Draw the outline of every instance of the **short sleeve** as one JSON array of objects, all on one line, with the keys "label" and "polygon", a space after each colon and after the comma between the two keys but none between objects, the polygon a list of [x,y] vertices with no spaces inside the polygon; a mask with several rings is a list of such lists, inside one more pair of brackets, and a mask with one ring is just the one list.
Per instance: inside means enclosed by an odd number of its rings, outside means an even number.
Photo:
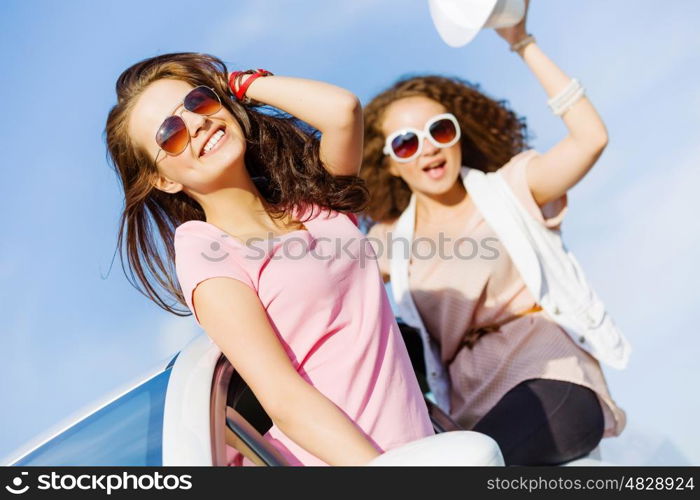
[{"label": "short sleeve", "polygon": [[205,232],[191,225],[186,228],[182,225],[177,229],[174,243],[176,272],[185,300],[197,323],[201,327],[193,303],[193,292],[200,283],[210,278],[217,277],[227,277],[239,280],[257,292],[254,284],[249,274],[241,264],[237,252],[225,241],[225,237],[221,237],[215,233]]},{"label": "short sleeve", "polygon": [[388,258],[388,248],[390,231],[393,226],[392,224],[384,223],[376,223],[371,226],[367,234],[367,239],[372,246],[377,259],[377,263],[381,274],[390,275],[390,266]]},{"label": "short sleeve", "polygon": [[568,197],[565,192],[560,198],[551,201],[540,207],[537,204],[528,185],[526,173],[526,167],[529,160],[540,154],[533,150],[528,150],[515,156],[506,164],[499,171],[511,188],[516,196],[526,209],[535,219],[540,221],[548,228],[555,230],[560,230],[563,219],[568,209]]}]

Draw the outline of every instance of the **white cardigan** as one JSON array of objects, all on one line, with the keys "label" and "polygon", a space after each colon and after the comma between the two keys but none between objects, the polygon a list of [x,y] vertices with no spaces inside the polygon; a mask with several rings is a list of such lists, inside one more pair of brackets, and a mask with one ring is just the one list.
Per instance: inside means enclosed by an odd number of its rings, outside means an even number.
[{"label": "white cardigan", "polygon": [[[462,167],[462,180],[476,207],[504,245],[527,287],[543,309],[573,340],[577,345],[611,367],[622,369],[627,365],[630,352],[630,345],[615,325],[602,302],[587,282],[581,268],[572,253],[566,249],[558,230],[549,229],[529,214],[516,197],[503,177],[499,172],[485,174],[477,169]],[[424,350],[428,384],[438,404],[444,411],[449,412],[450,402],[449,393],[450,385],[447,371],[441,362],[439,346],[430,337],[421,319],[409,291],[408,274],[409,258],[401,241],[413,241],[415,218],[415,195],[412,195],[408,206],[399,218],[393,230],[393,247],[390,269],[392,292],[402,320],[419,330]],[[526,161],[533,156],[527,155],[519,161]]]}]

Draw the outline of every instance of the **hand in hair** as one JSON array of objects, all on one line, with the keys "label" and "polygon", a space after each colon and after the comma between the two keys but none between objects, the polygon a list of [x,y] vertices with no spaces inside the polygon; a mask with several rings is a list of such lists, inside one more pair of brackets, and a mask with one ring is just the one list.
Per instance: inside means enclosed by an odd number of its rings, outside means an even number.
[{"label": "hand in hair", "polygon": [[362,109],[359,99],[352,93],[342,88],[323,82],[299,78],[276,76],[270,76],[265,78],[258,78],[252,82],[246,93],[249,98],[278,108],[309,124],[321,132],[320,157],[325,168],[333,175],[357,175],[361,165],[363,132]]}]

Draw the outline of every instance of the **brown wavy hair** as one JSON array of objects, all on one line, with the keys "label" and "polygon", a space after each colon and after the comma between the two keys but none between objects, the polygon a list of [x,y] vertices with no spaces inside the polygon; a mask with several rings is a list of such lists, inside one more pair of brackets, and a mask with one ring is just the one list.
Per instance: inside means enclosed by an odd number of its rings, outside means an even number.
[{"label": "brown wavy hair", "polygon": [[[128,280],[135,288],[162,308],[179,316],[190,315],[175,272],[174,232],[179,225],[190,220],[206,220],[202,206],[182,191],[172,194],[161,191],[153,186],[158,169],[145,150],[130,139],[127,128],[128,120],[136,100],[149,84],[164,78],[182,80],[194,86],[205,85],[213,88],[220,97],[223,105],[240,124],[246,139],[245,165],[253,181],[267,203],[270,216],[279,219],[299,204],[314,203],[322,209],[344,212],[362,212],[368,200],[368,191],[363,180],[356,176],[334,176],[325,169],[319,157],[319,132],[288,114],[260,105],[242,105],[232,95],[228,87],[227,68],[223,61],[211,55],[196,53],[170,53],[142,60],[125,70],[116,81],[117,104],[109,111],[104,132],[109,162],[113,165],[124,192],[124,207],[120,218],[117,244],[122,268]],[[175,298],[175,304],[168,304],[167,298]],[[315,215],[309,212],[307,220]],[[125,268],[125,255],[129,271]],[[174,308],[179,303],[183,309]]]},{"label": "brown wavy hair", "polygon": [[494,171],[504,165],[516,154],[527,148],[528,133],[525,121],[509,109],[507,102],[494,100],[480,91],[479,86],[458,78],[431,75],[403,78],[371,100],[364,110],[364,144],[363,163],[360,175],[366,182],[370,192],[370,201],[364,214],[376,222],[385,222],[397,219],[408,205],[412,193],[409,187],[401,178],[390,174],[388,166],[388,156],[383,154],[385,138],[382,128],[385,111],[391,103],[406,97],[423,96],[438,102],[457,117],[462,131],[461,141],[462,163],[486,172]]}]

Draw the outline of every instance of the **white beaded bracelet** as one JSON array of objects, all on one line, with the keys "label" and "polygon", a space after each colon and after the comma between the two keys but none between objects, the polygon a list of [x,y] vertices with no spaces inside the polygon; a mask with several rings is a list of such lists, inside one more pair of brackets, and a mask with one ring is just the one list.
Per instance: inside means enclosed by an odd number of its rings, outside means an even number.
[{"label": "white beaded bracelet", "polygon": [[585,95],[585,90],[577,79],[572,78],[568,85],[560,92],[555,96],[548,100],[547,103],[550,108],[555,115],[560,116],[570,109],[573,105]]}]

